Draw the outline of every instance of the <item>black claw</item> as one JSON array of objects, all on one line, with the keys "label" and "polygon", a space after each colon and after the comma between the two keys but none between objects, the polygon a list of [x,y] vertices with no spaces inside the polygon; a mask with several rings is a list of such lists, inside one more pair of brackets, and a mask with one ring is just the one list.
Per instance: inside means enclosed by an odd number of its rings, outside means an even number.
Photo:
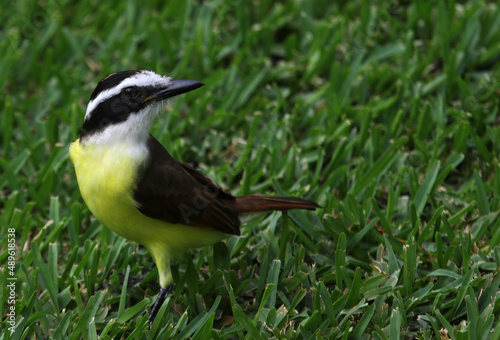
[{"label": "black claw", "polygon": [[148,320],[150,327],[163,303],[172,290],[172,285],[170,285],[165,288],[161,287],[160,292],[153,306],[149,316]]}]

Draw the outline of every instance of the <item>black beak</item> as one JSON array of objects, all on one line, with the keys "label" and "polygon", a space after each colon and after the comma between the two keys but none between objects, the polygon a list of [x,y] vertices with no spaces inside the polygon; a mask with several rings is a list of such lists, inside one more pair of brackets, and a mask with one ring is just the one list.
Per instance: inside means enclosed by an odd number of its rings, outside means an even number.
[{"label": "black beak", "polygon": [[204,83],[194,80],[172,80],[168,88],[162,90],[158,92],[154,95],[154,100],[158,101],[173,97],[184,93],[189,92],[198,88],[204,86]]}]

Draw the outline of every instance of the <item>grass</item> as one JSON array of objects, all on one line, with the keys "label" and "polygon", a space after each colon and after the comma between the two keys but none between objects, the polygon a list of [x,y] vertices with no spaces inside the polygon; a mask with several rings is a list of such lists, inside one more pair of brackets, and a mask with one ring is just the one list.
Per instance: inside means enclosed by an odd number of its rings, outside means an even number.
[{"label": "grass", "polygon": [[[306,339],[365,338],[384,339],[417,338],[483,339],[500,337],[500,178],[499,174],[500,117],[498,111],[500,88],[500,5],[491,1],[427,1],[397,2],[358,0],[331,5],[329,1],[247,2],[235,0],[142,3],[129,2],[67,1],[39,2],[28,0],[2,7],[0,38],[1,173],[0,298],[3,313],[0,339],[51,338],[55,339],[256,338]],[[175,289],[149,330],[145,319],[159,290],[154,269],[140,284],[127,284],[127,278],[146,274],[153,262],[144,249],[113,234],[92,217],[80,196],[67,147],[77,136],[91,91],[99,79],[113,71],[138,68],[205,82],[207,86],[170,103],[151,131],[175,157],[200,168],[237,196],[250,193],[287,194],[315,200],[325,208],[314,213],[292,211],[285,215],[275,213],[243,227],[241,237],[188,253],[173,269]],[[11,277],[15,277],[15,332],[8,331]],[[9,275],[9,228],[15,228],[15,267]]]}]

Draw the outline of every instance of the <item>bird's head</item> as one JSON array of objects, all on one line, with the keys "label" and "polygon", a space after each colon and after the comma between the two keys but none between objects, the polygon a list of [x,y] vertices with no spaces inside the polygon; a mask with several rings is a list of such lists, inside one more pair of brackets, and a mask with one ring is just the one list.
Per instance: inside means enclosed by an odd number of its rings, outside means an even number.
[{"label": "bird's head", "polygon": [[160,108],[162,101],[177,95],[191,91],[204,85],[202,82],[189,80],[175,80],[169,77],[159,75],[151,71],[136,70],[113,73],[102,79],[98,84],[90,97],[80,137],[83,142],[92,142],[102,144],[125,139],[128,140],[145,141]]}]

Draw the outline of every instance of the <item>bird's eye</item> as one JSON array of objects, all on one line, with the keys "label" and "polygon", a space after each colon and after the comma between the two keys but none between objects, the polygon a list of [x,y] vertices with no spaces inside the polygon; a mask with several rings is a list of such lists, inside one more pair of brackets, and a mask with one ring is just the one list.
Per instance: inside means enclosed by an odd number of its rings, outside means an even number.
[{"label": "bird's eye", "polygon": [[133,87],[128,87],[124,89],[124,95],[130,98],[135,98],[140,92],[137,88]]}]

